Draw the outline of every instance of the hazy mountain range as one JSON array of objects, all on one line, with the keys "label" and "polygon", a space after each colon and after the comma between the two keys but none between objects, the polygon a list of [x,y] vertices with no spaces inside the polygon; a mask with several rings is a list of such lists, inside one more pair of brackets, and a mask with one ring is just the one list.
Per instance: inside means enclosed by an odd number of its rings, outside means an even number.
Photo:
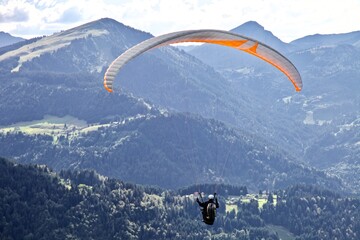
[{"label": "hazy mountain range", "polygon": [[[255,38],[281,51],[294,62],[303,77],[304,90],[297,94],[285,77],[267,64],[240,52],[222,47],[204,45],[195,47],[186,52],[175,47],[168,47],[149,51],[128,64],[119,74],[115,87],[115,94],[108,94],[102,87],[102,76],[108,65],[121,53],[137,43],[151,37],[151,34],[134,29],[110,19],[102,19],[81,26],[20,44],[0,48],[1,99],[0,110],[1,116],[0,125],[7,126],[25,121],[41,120],[47,115],[62,117],[68,115],[98,126],[93,131],[84,131],[80,135],[70,129],[57,134],[55,130],[47,140],[35,135],[3,134],[0,155],[13,158],[22,162],[40,162],[58,168],[92,167],[105,174],[138,182],[158,184],[166,179],[153,177],[157,172],[136,172],[136,166],[148,161],[167,177],[173,172],[177,174],[174,179],[170,178],[169,187],[193,182],[190,176],[201,166],[201,180],[206,181],[219,177],[231,181],[254,183],[254,188],[276,188],[278,180],[282,186],[298,181],[316,183],[356,192],[360,182],[358,175],[358,161],[360,154],[359,124],[360,114],[359,84],[360,42],[359,32],[345,34],[308,36],[286,44],[255,22],[249,22],[235,28],[234,32]],[[181,181],[181,175],[190,167],[183,163],[190,157],[197,158],[195,167]],[[216,164],[221,157],[224,165],[234,171],[221,175],[221,162],[216,169],[207,165]],[[315,167],[341,179],[343,186],[335,180],[310,167]],[[174,126],[181,126],[178,132],[185,133],[192,129],[192,134],[175,137]],[[123,172],[136,160],[132,173]],[[170,110],[181,113],[170,118],[166,117]],[[234,141],[239,143],[235,150],[227,148]],[[240,157],[231,156],[228,161],[226,155],[234,155],[237,150]],[[225,131],[220,133],[216,131],[218,125]],[[284,169],[278,169],[279,162],[284,165]],[[186,114],[182,112],[198,114],[203,117]],[[216,147],[210,149],[207,140]],[[250,135],[252,144],[246,145]],[[121,165],[112,166],[121,159]],[[12,132],[18,132],[15,124]],[[211,119],[222,121],[225,125],[217,122]],[[106,125],[114,122],[115,127]],[[129,122],[125,119],[138,119]],[[228,131],[238,132],[229,135]]]},{"label": "hazy mountain range", "polygon": [[0,31],[0,48],[6,46],[20,42],[26,40],[24,39],[19,37],[15,37],[11,35],[8,33],[6,33],[2,31]]}]

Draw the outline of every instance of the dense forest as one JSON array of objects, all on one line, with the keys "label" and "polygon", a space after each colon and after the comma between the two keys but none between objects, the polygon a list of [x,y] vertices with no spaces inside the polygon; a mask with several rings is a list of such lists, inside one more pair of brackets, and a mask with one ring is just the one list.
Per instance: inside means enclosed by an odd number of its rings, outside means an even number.
[{"label": "dense forest", "polygon": [[[239,201],[236,210],[224,212],[228,194],[247,194],[247,188],[243,187],[220,185],[220,207],[215,224],[209,228],[201,222],[199,209],[194,201],[194,197],[184,193],[193,190],[192,186],[176,191],[132,184],[102,176],[93,171],[62,171],[57,174],[44,165],[21,165],[0,158],[0,239],[190,239],[281,239],[272,226],[281,226],[289,231],[298,239],[357,239],[360,234],[359,211],[360,200],[340,195],[331,191],[305,185],[299,185],[271,193],[267,202],[261,209],[256,199],[246,203]],[[277,194],[277,203],[275,206],[271,197]],[[211,186],[204,185],[199,187],[211,189]]]},{"label": "dense forest", "polygon": [[360,201],[358,198],[344,197],[334,192],[317,188],[313,186],[303,186],[295,186],[284,191],[279,191],[280,200],[275,207],[270,204],[265,204],[263,209],[260,214],[261,218],[267,223],[284,226],[301,239],[359,239],[360,233]]},{"label": "dense forest", "polygon": [[[63,171],[58,175],[44,166],[26,166],[14,164],[1,158],[0,165],[0,193],[1,197],[0,212],[2,217],[0,225],[0,239],[208,239],[212,236],[221,239],[243,236],[243,239],[260,239],[264,237],[271,239],[279,239],[276,235],[263,228],[264,221],[255,221],[243,222],[245,231],[239,231],[225,228],[225,221],[224,207],[219,213],[219,221],[211,228],[204,226],[200,219],[199,208],[194,204],[194,200],[186,195],[179,195],[175,192],[151,187],[147,187],[130,184],[101,176],[93,171],[85,171],[77,172]],[[219,203],[224,205],[223,199]]]}]

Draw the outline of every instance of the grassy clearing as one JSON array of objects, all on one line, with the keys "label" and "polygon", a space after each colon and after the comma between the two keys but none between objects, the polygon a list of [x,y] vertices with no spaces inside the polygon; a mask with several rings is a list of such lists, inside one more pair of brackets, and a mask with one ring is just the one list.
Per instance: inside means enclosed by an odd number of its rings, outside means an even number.
[{"label": "grassy clearing", "polygon": [[58,117],[47,115],[44,118],[44,119],[26,122],[22,122],[15,124],[7,126],[0,126],[0,133],[15,132],[22,132],[26,134],[42,134],[51,135],[60,134],[64,134],[71,130],[77,130],[82,129],[88,127],[86,122],[73,117],[72,116]]},{"label": "grassy clearing", "polygon": [[[260,209],[262,209],[264,204],[265,204],[269,201],[268,200],[269,195],[265,194],[260,194],[262,195],[256,194],[248,194],[240,200],[242,201],[240,202],[245,203],[250,203],[251,200],[254,200],[258,202],[259,208]],[[273,195],[273,203],[275,207],[277,203],[277,195]]]},{"label": "grassy clearing", "polygon": [[59,184],[63,185],[66,189],[71,190],[71,184],[63,179],[61,177],[60,179]]},{"label": "grassy clearing", "polygon": [[[258,202],[259,209],[261,210],[263,207],[268,201],[268,195],[266,194],[260,194],[262,195],[254,194],[248,194],[245,196],[230,196],[226,201],[226,212],[230,212],[233,210],[235,210],[236,214],[238,210],[237,204],[238,202],[245,203],[249,203],[253,200]],[[273,203],[276,207],[277,201],[277,196],[275,195],[273,195]]]},{"label": "grassy clearing", "polygon": [[19,123],[7,126],[0,126],[0,134],[13,133],[21,132],[25,134],[32,135],[40,134],[43,135],[48,135],[53,137],[53,143],[56,144],[60,136],[67,136],[70,140],[77,137],[80,134],[87,133],[93,131],[97,131],[101,127],[105,127],[111,125],[109,124],[88,125],[86,121],[81,120],[71,116],[58,117],[47,115],[44,118],[44,119]]},{"label": "grassy clearing", "polygon": [[225,210],[226,212],[230,212],[234,210],[236,214],[238,210],[238,206],[234,204],[226,204],[226,209]]}]

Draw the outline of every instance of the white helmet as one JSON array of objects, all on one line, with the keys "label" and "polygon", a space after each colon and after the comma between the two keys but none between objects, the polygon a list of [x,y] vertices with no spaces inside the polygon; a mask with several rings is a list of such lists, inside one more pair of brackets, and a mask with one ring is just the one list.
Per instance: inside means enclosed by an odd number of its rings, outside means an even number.
[{"label": "white helmet", "polygon": [[214,199],[214,195],[210,194],[208,197],[208,199]]}]

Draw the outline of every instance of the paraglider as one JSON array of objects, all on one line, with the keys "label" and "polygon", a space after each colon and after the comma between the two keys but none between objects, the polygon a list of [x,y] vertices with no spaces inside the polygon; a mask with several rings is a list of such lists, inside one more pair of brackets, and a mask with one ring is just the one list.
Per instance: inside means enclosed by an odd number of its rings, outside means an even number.
[{"label": "paraglider", "polygon": [[[301,91],[302,87],[302,80],[300,75],[293,63],[279,52],[269,46],[254,39],[231,32],[219,30],[189,30],[185,31],[182,31],[170,33],[148,39],[128,49],[114,60],[107,69],[104,76],[104,86],[107,91],[113,92],[113,87],[114,81],[118,73],[124,65],[136,57],[149,50],[159,47],[177,43],[191,42],[215,44],[230,47],[250,54],[270,64],[283,73],[290,81],[293,85],[296,91]],[[201,201],[197,198],[196,200],[201,208],[204,223],[211,225],[214,223],[216,215],[216,209],[219,208],[219,204],[215,194],[213,195],[209,195],[209,199],[205,202]]]},{"label": "paraglider", "polygon": [[[219,208],[219,204],[216,195],[216,193],[212,194],[211,193],[208,197],[208,200],[204,202],[199,200],[199,198],[196,198],[197,203],[198,203],[201,208],[202,215],[203,217],[203,221],[204,223],[209,225],[213,225],[215,220],[216,214],[216,209]],[[202,200],[201,193],[200,195],[200,196]]]},{"label": "paraglider", "polygon": [[174,32],[151,38],[142,42],[127,50],[112,62],[106,72],[104,78],[104,88],[110,92],[113,92],[113,83],[118,72],[125,64],[137,56],[151,49],[171,44],[189,42],[208,43],[222,45],[240,50],[255,56],[264,61],[269,63],[285,74],[294,86],[296,91],[301,91],[302,87],[302,82],[301,77],[298,71],[291,61],[274,49],[256,40],[232,32],[219,30],[189,30],[185,31]]}]

